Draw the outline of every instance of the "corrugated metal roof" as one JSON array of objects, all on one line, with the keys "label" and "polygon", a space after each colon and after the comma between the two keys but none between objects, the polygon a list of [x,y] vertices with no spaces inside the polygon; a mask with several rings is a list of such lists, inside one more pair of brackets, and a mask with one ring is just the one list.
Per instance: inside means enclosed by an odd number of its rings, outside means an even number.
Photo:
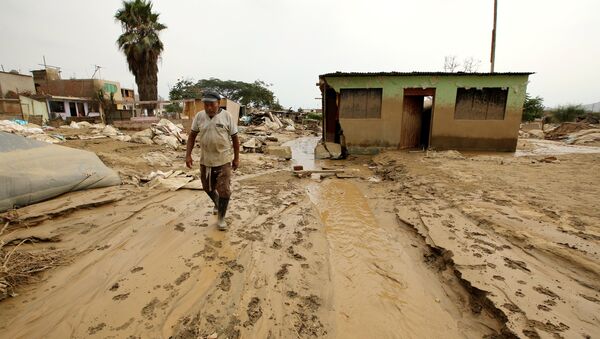
[{"label": "corrugated metal roof", "polygon": [[533,72],[496,72],[492,73],[484,72],[421,72],[417,71],[409,72],[399,72],[394,71],[390,72],[339,72],[329,73],[323,74],[319,76],[320,78],[325,77],[356,77],[379,76],[494,76],[498,75],[502,76],[511,75],[517,76],[530,75],[535,73]]}]

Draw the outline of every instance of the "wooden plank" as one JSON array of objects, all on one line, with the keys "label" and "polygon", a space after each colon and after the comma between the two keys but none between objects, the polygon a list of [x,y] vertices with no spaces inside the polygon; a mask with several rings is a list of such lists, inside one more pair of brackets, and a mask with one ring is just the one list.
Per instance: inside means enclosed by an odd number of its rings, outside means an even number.
[{"label": "wooden plank", "polygon": [[423,102],[423,97],[415,96],[405,96],[403,102],[403,111],[401,127],[400,143],[399,148],[401,149],[410,148],[418,146],[420,142]]},{"label": "wooden plank", "polygon": [[426,89],[420,88],[405,88],[404,91],[404,95],[407,96],[434,96],[435,94],[435,88],[424,88]]},{"label": "wooden plank", "polygon": [[352,89],[353,95],[353,103],[352,108],[353,114],[353,118],[358,119],[365,119],[367,116],[367,105],[368,91],[365,89]]},{"label": "wooden plank", "polygon": [[488,96],[489,103],[488,107],[487,116],[486,116],[488,120],[504,120],[505,114],[508,91],[500,88],[490,88],[489,91],[489,98]]},{"label": "wooden plank", "polygon": [[371,119],[381,119],[382,95],[382,89],[369,89],[368,92],[367,97],[366,118]]}]

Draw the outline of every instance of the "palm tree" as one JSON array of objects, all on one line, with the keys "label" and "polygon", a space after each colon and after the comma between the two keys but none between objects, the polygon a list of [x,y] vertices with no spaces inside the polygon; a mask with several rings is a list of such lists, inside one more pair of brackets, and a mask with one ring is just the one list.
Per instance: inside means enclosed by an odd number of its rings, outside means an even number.
[{"label": "palm tree", "polygon": [[[166,28],[166,26],[158,22],[159,14],[152,12],[152,2],[144,0],[131,0],[129,1],[123,1],[123,7],[116,12],[115,19],[122,24],[123,33],[118,38],[117,43],[119,47],[125,55],[128,63],[129,70],[133,73],[138,89],[140,101],[149,100],[157,100],[157,77],[158,69],[157,62],[163,50],[163,45],[158,35],[160,31]],[[146,108],[153,109],[156,105],[147,105]]]}]

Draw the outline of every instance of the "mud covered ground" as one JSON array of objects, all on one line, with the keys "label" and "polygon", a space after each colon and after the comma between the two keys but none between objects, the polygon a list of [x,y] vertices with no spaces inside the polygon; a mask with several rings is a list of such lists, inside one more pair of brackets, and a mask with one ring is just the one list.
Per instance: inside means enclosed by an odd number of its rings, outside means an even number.
[{"label": "mud covered ground", "polygon": [[[521,141],[519,147],[530,156],[479,154],[387,152],[373,157],[352,157],[348,160],[323,162],[316,165],[347,169],[350,178],[295,178],[289,171],[290,163],[259,154],[243,154],[228,215],[230,232],[218,232],[208,197],[202,191],[182,189],[174,192],[130,185],[72,193],[2,215],[11,222],[3,238],[14,243],[31,238],[19,250],[46,250],[64,254],[65,263],[40,275],[37,282],[19,288],[17,296],[0,302],[0,337],[199,338],[439,338],[525,337],[534,338],[592,338],[600,336],[600,215],[599,154],[560,154],[557,161],[540,162],[544,157],[534,142]],[[102,139],[70,142],[66,145],[94,151],[126,180],[153,170],[183,169],[183,153],[150,146]],[[309,149],[314,139],[300,139],[295,150]],[[307,155],[294,154],[306,162]]]}]

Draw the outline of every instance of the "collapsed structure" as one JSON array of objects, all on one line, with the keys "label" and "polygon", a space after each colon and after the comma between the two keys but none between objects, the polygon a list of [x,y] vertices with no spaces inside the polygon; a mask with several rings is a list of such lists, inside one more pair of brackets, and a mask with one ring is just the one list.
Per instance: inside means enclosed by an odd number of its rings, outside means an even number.
[{"label": "collapsed structure", "polygon": [[501,151],[515,152],[528,79],[532,73],[475,73],[411,72],[347,73],[337,72],[320,75],[318,85],[322,93],[323,121],[323,139],[327,142],[340,142],[343,138],[350,153],[374,153],[383,148],[396,148],[400,149],[419,148]]}]

